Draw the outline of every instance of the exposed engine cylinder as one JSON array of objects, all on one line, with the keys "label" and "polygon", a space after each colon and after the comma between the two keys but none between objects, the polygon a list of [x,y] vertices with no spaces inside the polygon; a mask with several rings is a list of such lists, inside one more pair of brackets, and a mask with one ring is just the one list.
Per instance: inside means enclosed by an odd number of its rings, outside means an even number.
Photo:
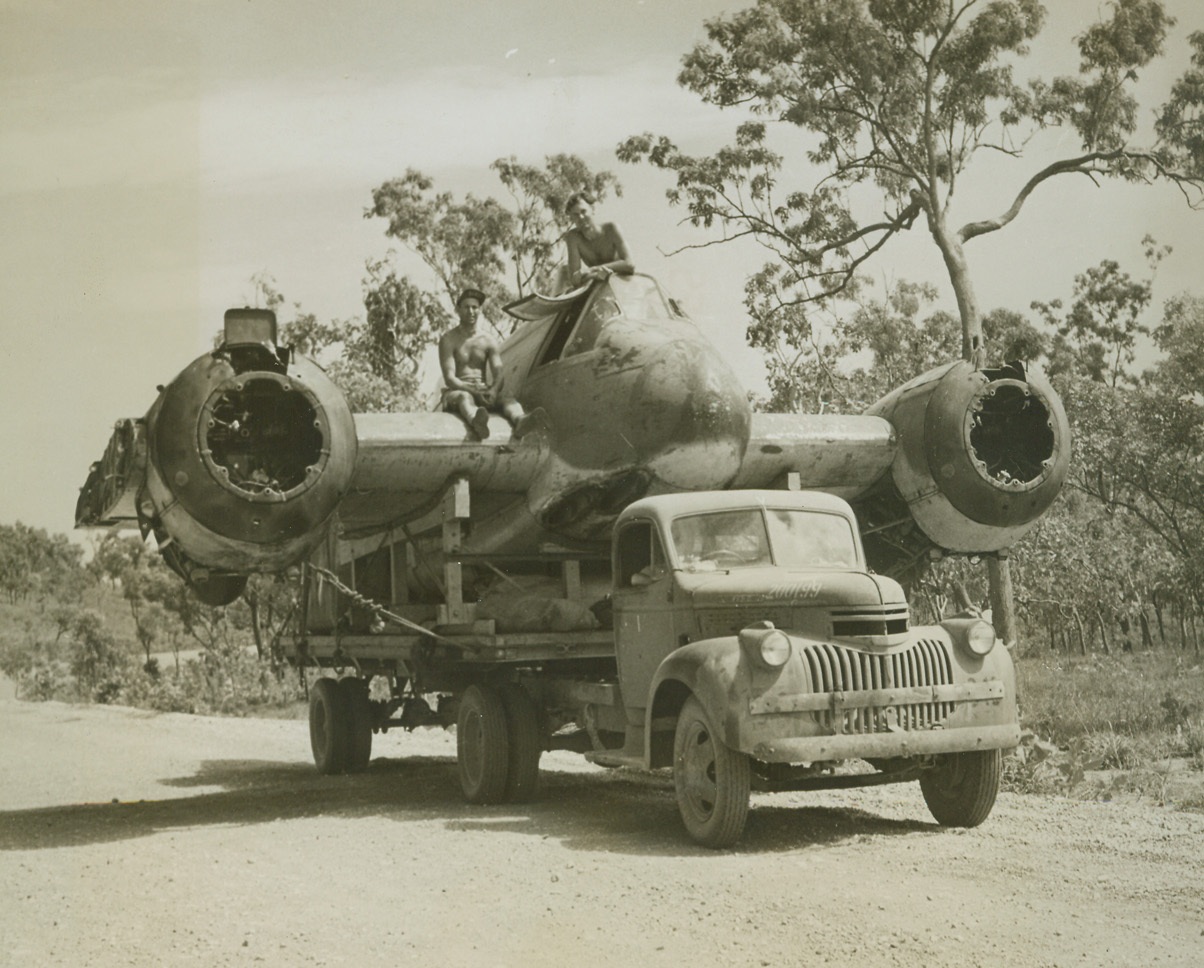
[{"label": "exposed engine cylinder", "polygon": [[930,541],[942,550],[958,553],[992,552],[1013,544],[1050,505],[1064,484],[1069,460],[1069,427],[1062,404],[1040,369],[1019,363],[980,370],[961,360],[921,376],[888,395],[867,412],[887,418],[897,429],[900,451],[892,465],[892,481],[898,497]]},{"label": "exposed engine cylinder", "polygon": [[342,394],[314,362],[274,346],[274,317],[268,330],[247,332],[248,311],[238,311],[234,327],[227,315],[227,339],[219,349],[194,361],[162,393],[146,417],[148,455],[146,485],[139,502],[139,517],[155,532],[165,557],[201,593],[211,574],[269,572],[294,564],[322,538],[328,521],[351,482],[357,449],[354,421]]}]

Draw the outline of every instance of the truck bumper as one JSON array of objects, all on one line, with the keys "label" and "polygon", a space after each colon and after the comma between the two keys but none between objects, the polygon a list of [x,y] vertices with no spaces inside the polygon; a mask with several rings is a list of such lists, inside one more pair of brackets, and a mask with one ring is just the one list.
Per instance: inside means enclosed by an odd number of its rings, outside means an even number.
[{"label": "truck bumper", "polygon": [[809,694],[769,694],[753,698],[735,726],[741,749],[766,762],[812,762],[853,758],[884,758],[993,749],[1011,749],[1019,743],[1020,732],[1014,704],[1003,682],[995,678],[980,681],[941,685]]},{"label": "truck bumper", "polygon": [[838,735],[774,739],[757,743],[749,752],[757,759],[768,762],[800,763],[859,758],[887,758],[981,750],[1010,749],[1018,745],[1021,731],[1017,722],[1000,725],[906,732],[890,732],[861,735]]}]

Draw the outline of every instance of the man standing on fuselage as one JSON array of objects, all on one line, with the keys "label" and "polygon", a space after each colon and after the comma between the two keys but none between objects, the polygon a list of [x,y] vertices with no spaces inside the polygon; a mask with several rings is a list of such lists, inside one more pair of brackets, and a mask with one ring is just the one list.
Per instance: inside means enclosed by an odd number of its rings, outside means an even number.
[{"label": "man standing on fuselage", "polygon": [[501,397],[502,363],[498,341],[491,334],[478,332],[477,323],[487,296],[478,289],[467,288],[460,295],[455,306],[460,324],[444,334],[439,341],[440,364],[445,386],[442,396],[442,409],[459,415],[481,440],[489,436],[488,414],[490,410],[501,413],[521,437],[524,411],[515,399]]}]

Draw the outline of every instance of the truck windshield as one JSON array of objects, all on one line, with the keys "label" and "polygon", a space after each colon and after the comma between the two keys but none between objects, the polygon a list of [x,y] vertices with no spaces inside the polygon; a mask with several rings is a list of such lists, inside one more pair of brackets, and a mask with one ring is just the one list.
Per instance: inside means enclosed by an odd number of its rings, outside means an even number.
[{"label": "truck windshield", "polygon": [[727,570],[775,565],[787,568],[856,568],[858,564],[855,540],[848,519],[839,515],[805,510],[768,508],[716,512],[680,517],[673,521],[671,531],[678,560],[686,571]]}]

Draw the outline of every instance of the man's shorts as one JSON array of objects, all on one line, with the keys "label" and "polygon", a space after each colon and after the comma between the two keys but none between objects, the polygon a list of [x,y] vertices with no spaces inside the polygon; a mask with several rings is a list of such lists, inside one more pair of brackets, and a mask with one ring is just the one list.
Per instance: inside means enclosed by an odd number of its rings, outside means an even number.
[{"label": "man's shorts", "polygon": [[461,392],[467,392],[471,394],[475,404],[479,407],[490,408],[490,403],[486,400],[483,391],[467,390],[459,390],[451,388],[444,388],[442,392],[441,403],[442,411],[456,413],[457,408],[453,403],[449,402],[450,395]]}]

